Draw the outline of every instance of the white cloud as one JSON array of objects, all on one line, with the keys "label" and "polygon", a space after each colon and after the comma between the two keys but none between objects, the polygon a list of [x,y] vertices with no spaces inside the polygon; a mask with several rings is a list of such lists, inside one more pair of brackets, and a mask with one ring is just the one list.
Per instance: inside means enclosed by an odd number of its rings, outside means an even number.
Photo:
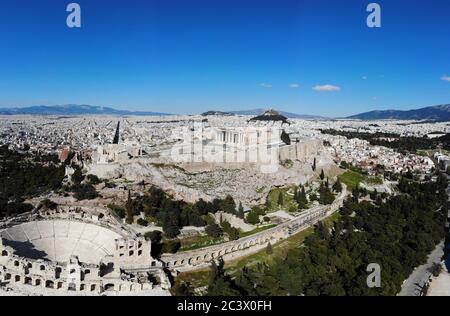
[{"label": "white cloud", "polygon": [[450,82],[450,76],[444,75],[441,77],[441,80]]},{"label": "white cloud", "polygon": [[334,92],[339,91],[342,89],[338,86],[327,84],[325,85],[317,85],[312,88],[314,91],[323,92]]},{"label": "white cloud", "polygon": [[266,88],[272,88],[273,86],[273,85],[265,83],[260,84],[261,87]]},{"label": "white cloud", "polygon": [[363,80],[367,80],[369,78],[367,76],[363,76],[362,78]]},{"label": "white cloud", "polygon": [[290,88],[296,89],[300,87],[300,85],[295,83],[294,84],[290,84],[289,87]]}]

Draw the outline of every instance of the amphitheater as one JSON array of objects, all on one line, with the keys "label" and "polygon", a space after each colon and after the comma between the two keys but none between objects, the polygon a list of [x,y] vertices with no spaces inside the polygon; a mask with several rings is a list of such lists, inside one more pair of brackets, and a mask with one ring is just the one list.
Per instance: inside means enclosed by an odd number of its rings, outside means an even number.
[{"label": "amphitheater", "polygon": [[32,259],[42,259],[47,261],[62,262],[73,256],[77,256],[80,261],[85,263],[92,264],[99,263],[104,257],[113,255],[115,247],[115,240],[123,237],[108,229],[92,224],[80,222],[61,220],[51,220],[47,221],[38,221],[17,225],[5,230],[1,234],[5,245],[10,246],[15,249],[15,254]]},{"label": "amphitheater", "polygon": [[40,295],[138,295],[169,295],[170,282],[163,268],[163,263],[151,257],[151,243],[128,232],[111,218],[100,217],[78,210],[69,209],[24,216],[2,224],[4,229],[0,233],[0,281],[1,295],[7,293],[30,293]]}]

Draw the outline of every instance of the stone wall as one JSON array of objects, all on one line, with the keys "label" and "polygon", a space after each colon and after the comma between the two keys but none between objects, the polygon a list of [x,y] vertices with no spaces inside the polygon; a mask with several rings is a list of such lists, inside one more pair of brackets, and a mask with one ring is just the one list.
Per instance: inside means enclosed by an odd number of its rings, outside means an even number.
[{"label": "stone wall", "polygon": [[279,225],[277,227],[237,240],[214,246],[192,251],[181,252],[173,255],[163,255],[161,259],[167,268],[176,271],[182,271],[193,270],[208,266],[212,261],[222,257],[225,260],[229,260],[244,256],[258,251],[267,247],[268,243],[274,244],[299,232],[317,223],[330,215],[342,205],[346,193],[345,189],[332,205],[328,206],[320,206],[313,209],[309,210],[292,220]]}]

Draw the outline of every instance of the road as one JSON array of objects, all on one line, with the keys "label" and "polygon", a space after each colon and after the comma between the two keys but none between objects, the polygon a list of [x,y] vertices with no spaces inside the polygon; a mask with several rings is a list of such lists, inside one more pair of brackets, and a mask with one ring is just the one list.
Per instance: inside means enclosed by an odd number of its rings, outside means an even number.
[{"label": "road", "polygon": [[436,263],[440,264],[442,260],[444,253],[443,249],[444,247],[444,242],[441,242],[429,256],[426,264],[418,267],[414,271],[407,280],[403,283],[401,291],[398,296],[420,296],[421,289],[428,281],[432,274],[429,271],[435,262]]},{"label": "road", "polygon": [[[420,296],[422,287],[428,282],[431,275],[429,269],[436,263],[440,264],[444,255],[444,242],[441,242],[429,256],[427,263],[415,269],[408,279],[403,283],[401,291],[398,296]],[[447,193],[449,196],[449,202],[450,200],[450,183],[447,189]],[[444,173],[448,180],[450,180],[450,177]],[[449,219],[450,217],[450,209],[449,211]]]}]

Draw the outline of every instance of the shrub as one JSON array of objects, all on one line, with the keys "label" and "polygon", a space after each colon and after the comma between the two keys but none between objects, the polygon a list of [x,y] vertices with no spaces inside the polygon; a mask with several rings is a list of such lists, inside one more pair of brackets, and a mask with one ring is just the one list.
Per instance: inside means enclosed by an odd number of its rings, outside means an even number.
[{"label": "shrub", "polygon": [[148,226],[148,222],[145,220],[141,218],[140,217],[137,221],[137,224],[141,226],[146,227]]},{"label": "shrub", "polygon": [[213,238],[217,238],[221,236],[223,232],[220,226],[214,223],[209,225],[205,228],[205,231],[207,235]]},{"label": "shrub", "polygon": [[72,189],[75,194],[74,195],[75,198],[80,201],[81,200],[92,200],[98,197],[99,195],[97,191],[95,189],[91,184],[83,184],[79,185],[75,185]]},{"label": "shrub", "polygon": [[87,179],[90,184],[95,185],[100,184],[101,182],[101,180],[95,175],[91,175],[91,174],[87,176]]},{"label": "shrub", "polygon": [[179,250],[181,246],[181,242],[177,239],[175,240],[168,240],[163,243],[162,252],[165,253],[170,253],[174,254],[175,253]]},{"label": "shrub", "polygon": [[126,213],[124,208],[113,204],[109,204],[108,207],[115,215],[122,219],[125,218],[126,214]]}]

